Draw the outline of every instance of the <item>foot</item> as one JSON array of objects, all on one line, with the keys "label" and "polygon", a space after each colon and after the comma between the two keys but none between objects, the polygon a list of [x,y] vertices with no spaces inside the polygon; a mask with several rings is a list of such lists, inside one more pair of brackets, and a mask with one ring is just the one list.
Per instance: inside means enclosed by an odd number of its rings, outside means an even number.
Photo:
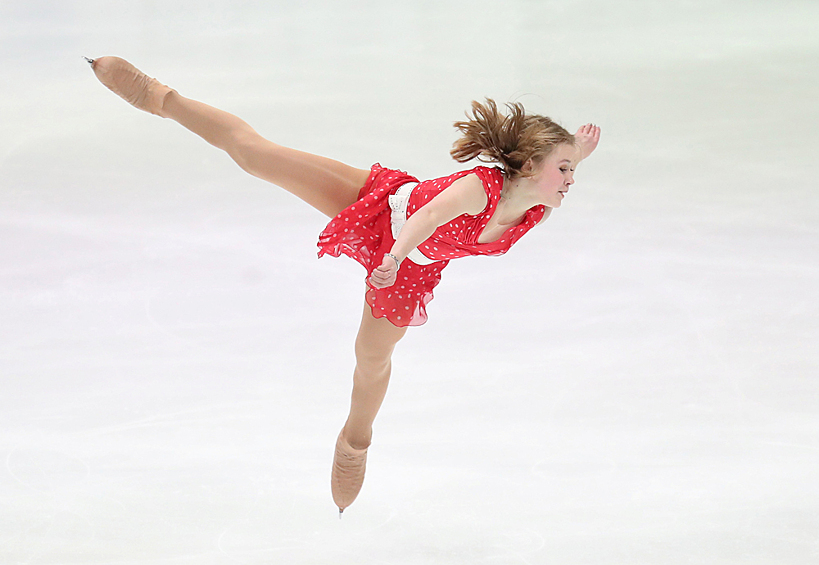
[{"label": "foot", "polygon": [[173,90],[154,79],[145,75],[125,60],[118,57],[106,56],[89,61],[95,74],[102,84],[134,106],[139,109],[160,116],[165,98]]},{"label": "foot", "polygon": [[584,159],[590,155],[598,145],[600,138],[600,127],[593,124],[587,124],[580,127],[574,137],[580,149],[580,160]]},{"label": "foot", "polygon": [[338,508],[340,513],[354,502],[361,489],[364,479],[367,455],[367,448],[361,449],[354,449],[343,436],[344,430],[342,430],[337,439],[331,477],[331,487],[333,499]]}]

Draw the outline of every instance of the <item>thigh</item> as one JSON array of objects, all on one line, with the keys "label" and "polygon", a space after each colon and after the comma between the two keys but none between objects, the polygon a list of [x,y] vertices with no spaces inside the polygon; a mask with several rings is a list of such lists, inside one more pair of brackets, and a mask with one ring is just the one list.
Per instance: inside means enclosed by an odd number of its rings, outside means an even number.
[{"label": "thigh", "polygon": [[387,318],[375,318],[369,305],[365,300],[363,316],[356,340],[356,355],[358,363],[371,363],[378,365],[389,362],[395,346],[400,339],[406,334],[407,328],[394,326]]},{"label": "thigh", "polygon": [[329,217],[333,217],[356,201],[359,193],[369,177],[369,170],[355,168],[338,161],[279,145],[260,137],[256,137],[245,144],[244,150],[247,168],[253,175],[277,185],[298,197]]}]

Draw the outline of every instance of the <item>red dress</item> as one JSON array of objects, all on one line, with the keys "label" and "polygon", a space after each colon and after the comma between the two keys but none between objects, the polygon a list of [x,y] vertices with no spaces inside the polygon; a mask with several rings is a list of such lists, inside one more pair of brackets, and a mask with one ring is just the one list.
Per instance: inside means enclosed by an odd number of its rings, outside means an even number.
[{"label": "red dress", "polygon": [[[477,215],[464,214],[439,227],[431,237],[418,246],[419,251],[436,262],[421,266],[408,259],[401,262],[395,285],[382,289],[375,289],[368,284],[366,299],[375,318],[385,317],[398,327],[422,325],[427,319],[426,306],[433,298],[433,289],[441,280],[441,272],[451,259],[473,255],[501,255],[543,218],[545,206],[539,205],[528,210],[524,218],[518,225],[511,227],[495,242],[478,244],[477,240],[499,203],[504,178],[501,169],[480,166],[473,169],[459,172],[446,177],[421,182],[412,192],[407,209],[408,217],[459,178],[474,173],[481,179],[489,201],[487,207]],[[391,230],[391,210],[387,199],[403,184],[419,180],[402,171],[387,169],[375,164],[366,183],[359,193],[359,200],[344,210],[330,221],[319,237],[319,257],[328,254],[337,257],[342,253],[361,263],[367,270],[367,278],[381,264],[385,253],[389,252],[395,242]]]}]

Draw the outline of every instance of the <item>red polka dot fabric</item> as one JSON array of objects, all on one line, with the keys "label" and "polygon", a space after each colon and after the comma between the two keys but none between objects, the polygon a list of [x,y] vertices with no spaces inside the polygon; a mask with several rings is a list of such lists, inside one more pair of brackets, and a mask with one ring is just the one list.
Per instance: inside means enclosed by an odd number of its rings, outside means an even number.
[{"label": "red polka dot fabric", "polygon": [[[421,182],[413,191],[408,204],[407,213],[408,217],[461,177],[474,173],[482,180],[489,202],[485,210],[476,215],[464,214],[437,229],[431,237],[417,247],[420,251],[435,262],[428,265],[417,265],[407,258],[401,263],[394,286],[378,290],[368,285],[366,298],[375,318],[385,317],[398,327],[422,325],[427,319],[426,306],[432,300],[434,287],[440,282],[441,272],[451,259],[473,255],[500,255],[508,251],[515,242],[542,219],[546,207],[538,205],[529,210],[521,223],[508,229],[498,240],[490,243],[478,243],[477,240],[497,207],[503,184],[503,174],[500,169],[481,166],[445,177]],[[359,200],[331,220],[319,237],[319,258],[325,254],[337,257],[343,254],[353,258],[365,267],[368,277],[382,262],[384,254],[390,251],[394,243],[390,227],[391,213],[387,198],[406,182],[419,182],[416,178],[402,171],[385,168],[375,164],[366,183],[359,193]]]}]

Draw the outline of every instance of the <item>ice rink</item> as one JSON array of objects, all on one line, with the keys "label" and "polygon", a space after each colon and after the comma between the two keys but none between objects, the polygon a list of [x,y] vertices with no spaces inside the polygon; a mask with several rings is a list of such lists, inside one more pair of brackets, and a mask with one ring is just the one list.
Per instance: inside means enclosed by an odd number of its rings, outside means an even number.
[{"label": "ice rink", "polygon": [[[471,1],[135,2],[6,0],[0,3],[0,441],[0,565],[315,565],[819,564],[819,79],[819,4],[811,1]],[[446,267],[425,326],[411,329],[396,350],[391,387],[377,421],[364,489],[340,522],[328,488],[334,442],[347,414],[365,271],[351,259],[316,258],[316,240],[327,219],[290,195],[244,173],[225,155],[174,123],[133,109],[98,83],[82,56],[119,55],[186,95],[236,113],[273,141],[367,168],[375,162],[429,179],[474,166],[453,163],[448,152],[471,99],[518,101],[574,130],[587,121],[603,126],[601,146],[579,169],[562,207],[503,257],[464,259]]]}]

